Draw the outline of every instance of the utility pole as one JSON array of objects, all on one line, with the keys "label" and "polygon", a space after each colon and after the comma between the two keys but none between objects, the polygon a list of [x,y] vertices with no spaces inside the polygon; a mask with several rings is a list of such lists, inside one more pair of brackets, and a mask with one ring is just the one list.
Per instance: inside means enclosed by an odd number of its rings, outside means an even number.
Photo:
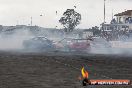
[{"label": "utility pole", "polygon": [[19,25],[19,21],[17,19],[17,25]]},{"label": "utility pole", "polygon": [[112,20],[113,18],[113,8],[112,10]]},{"label": "utility pole", "polygon": [[32,16],[31,19],[31,24],[30,24],[32,27]]},{"label": "utility pole", "polygon": [[107,0],[104,0],[104,24],[105,22],[106,16],[106,12],[105,1]]}]

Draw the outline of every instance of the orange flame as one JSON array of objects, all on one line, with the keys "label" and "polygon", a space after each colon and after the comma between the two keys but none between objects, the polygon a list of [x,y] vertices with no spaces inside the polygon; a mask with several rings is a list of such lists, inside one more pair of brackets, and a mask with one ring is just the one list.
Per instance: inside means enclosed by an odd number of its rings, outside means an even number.
[{"label": "orange flame", "polygon": [[88,78],[88,73],[84,68],[84,66],[81,70],[82,76],[84,78]]}]

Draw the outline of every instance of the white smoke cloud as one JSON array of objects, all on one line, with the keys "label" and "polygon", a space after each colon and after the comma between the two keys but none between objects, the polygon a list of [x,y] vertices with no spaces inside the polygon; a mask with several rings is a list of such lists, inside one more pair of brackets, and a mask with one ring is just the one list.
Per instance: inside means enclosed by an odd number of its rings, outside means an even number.
[{"label": "white smoke cloud", "polygon": [[1,34],[0,37],[0,50],[11,50],[22,49],[23,47],[23,41],[31,38],[32,37],[33,37],[29,31],[27,30],[25,30],[21,29],[23,30],[12,31],[15,33],[11,34]]}]

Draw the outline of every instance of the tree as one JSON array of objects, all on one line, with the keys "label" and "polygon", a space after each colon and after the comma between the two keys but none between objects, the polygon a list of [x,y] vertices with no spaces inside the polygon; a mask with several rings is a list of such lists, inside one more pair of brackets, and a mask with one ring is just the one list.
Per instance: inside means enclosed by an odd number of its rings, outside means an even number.
[{"label": "tree", "polygon": [[59,21],[64,27],[65,32],[72,32],[77,25],[80,24],[81,18],[81,14],[77,13],[74,9],[67,9],[66,12],[63,13],[63,17],[61,17]]}]

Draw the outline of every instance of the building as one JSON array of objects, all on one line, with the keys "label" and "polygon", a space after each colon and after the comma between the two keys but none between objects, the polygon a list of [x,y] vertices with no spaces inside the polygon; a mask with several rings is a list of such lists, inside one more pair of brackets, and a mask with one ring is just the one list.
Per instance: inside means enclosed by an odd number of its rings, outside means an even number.
[{"label": "building", "polygon": [[108,39],[110,35],[111,39],[112,37],[117,38],[122,35],[126,35],[130,32],[132,32],[132,10],[128,10],[114,15],[115,17],[115,18],[111,20],[110,24],[106,24],[106,23],[101,24],[102,26],[102,28],[101,28],[103,36],[105,36],[103,35],[107,36]]},{"label": "building", "polygon": [[112,19],[110,24],[104,24],[106,23],[102,24],[103,30],[107,30],[105,31],[110,30],[114,27],[114,29],[121,30],[125,29],[123,28],[129,28],[127,29],[132,30],[132,10],[127,10],[127,11],[113,15],[117,18]]},{"label": "building", "polygon": [[126,11],[121,13],[115,14],[116,18],[118,24],[132,24],[132,10],[128,10]]}]

